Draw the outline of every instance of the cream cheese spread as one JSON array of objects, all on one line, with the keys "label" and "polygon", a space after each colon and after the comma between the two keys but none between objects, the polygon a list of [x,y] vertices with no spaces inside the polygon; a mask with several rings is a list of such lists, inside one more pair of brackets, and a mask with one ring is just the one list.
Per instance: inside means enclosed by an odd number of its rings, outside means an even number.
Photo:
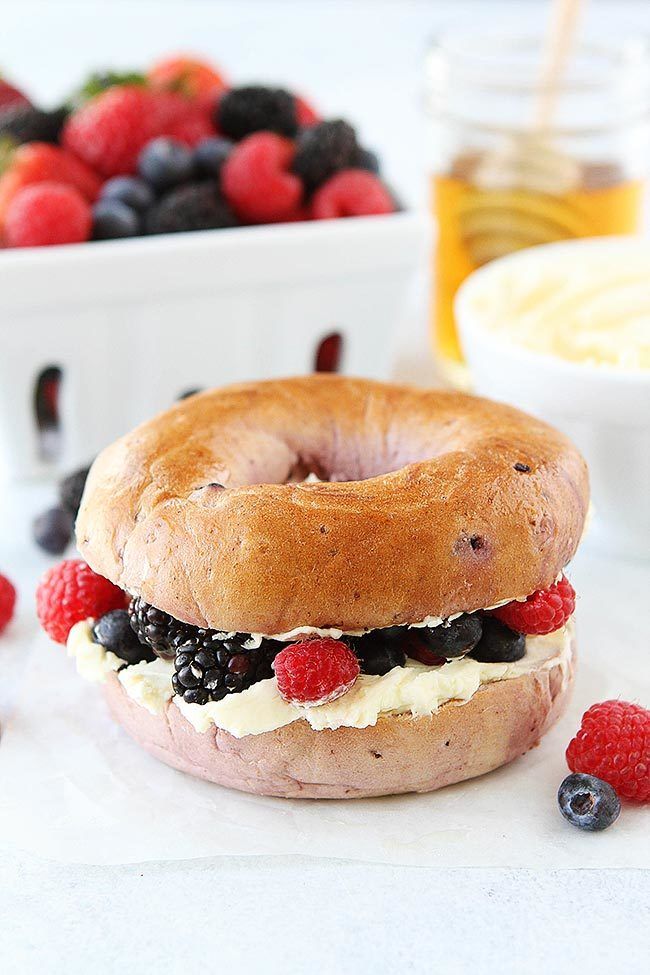
[{"label": "cream cheese spread", "polygon": [[542,251],[533,250],[494,266],[472,293],[468,310],[482,327],[503,339],[532,351],[577,363],[631,370],[650,369],[650,244],[639,239],[622,239],[605,242],[578,242]]},{"label": "cream cheese spread", "polygon": [[[159,660],[122,667],[117,676],[129,696],[152,713],[161,714],[170,699],[197,731],[204,732],[214,725],[238,738],[273,730],[301,719],[307,720],[313,730],[334,729],[342,726],[360,728],[375,724],[381,714],[410,712],[413,716],[430,715],[446,702],[467,703],[483,684],[517,677],[532,671],[560,666],[566,679],[570,661],[573,624],[570,620],[566,627],[546,636],[530,636],[526,638],[526,656],[513,663],[481,663],[468,657],[451,661],[439,667],[429,667],[410,660],[405,667],[397,667],[383,676],[360,675],[352,688],[338,700],[316,707],[304,708],[289,704],[280,697],[274,678],[259,682],[243,692],[203,705],[185,703],[180,697],[173,697],[171,682],[173,667],[172,661]],[[90,680],[100,681],[124,663],[92,641],[92,621],[84,621],[72,628],[68,641],[68,652],[76,658],[78,673]]]}]

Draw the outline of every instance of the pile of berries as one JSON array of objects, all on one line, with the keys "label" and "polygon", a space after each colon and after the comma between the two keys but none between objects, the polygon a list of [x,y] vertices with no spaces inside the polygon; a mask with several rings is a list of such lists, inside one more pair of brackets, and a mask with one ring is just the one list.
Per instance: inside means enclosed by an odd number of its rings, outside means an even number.
[{"label": "pile of berries", "polygon": [[377,157],[359,143],[354,129],[344,120],[323,120],[303,98],[286,90],[258,85],[229,88],[219,71],[204,62],[185,57],[164,59],[145,73],[93,75],[61,108],[47,112],[32,104],[24,93],[0,80],[0,143],[2,147],[2,175],[0,179],[0,236],[5,247],[37,246],[267,223],[391,213],[396,209],[394,198],[379,176]]}]

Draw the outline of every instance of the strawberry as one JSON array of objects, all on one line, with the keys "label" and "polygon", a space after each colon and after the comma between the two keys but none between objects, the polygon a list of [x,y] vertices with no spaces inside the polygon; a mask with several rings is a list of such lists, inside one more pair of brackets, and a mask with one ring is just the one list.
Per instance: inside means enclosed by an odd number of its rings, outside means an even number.
[{"label": "strawberry", "polygon": [[98,195],[101,187],[101,180],[86,164],[62,148],[47,143],[33,142],[18,147],[12,154],[9,166],[0,178],[0,227],[4,224],[7,208],[18,192],[30,185],[43,182],[54,182],[72,186],[79,191],[88,202],[94,202]]},{"label": "strawberry", "polygon": [[147,73],[147,78],[152,87],[178,92],[197,100],[203,104],[212,107],[218,96],[228,87],[221,73],[205,62],[193,57],[180,55],[166,58],[155,63]]}]

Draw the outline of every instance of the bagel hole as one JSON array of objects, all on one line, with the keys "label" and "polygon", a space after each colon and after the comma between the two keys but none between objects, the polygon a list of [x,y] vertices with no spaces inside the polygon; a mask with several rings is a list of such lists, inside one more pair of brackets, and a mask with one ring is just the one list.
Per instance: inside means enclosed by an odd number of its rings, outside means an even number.
[{"label": "bagel hole", "polygon": [[478,535],[470,536],[469,542],[471,547],[473,551],[481,551],[485,545],[485,541],[483,537]]},{"label": "bagel hole", "polygon": [[321,339],[316,348],[314,360],[314,372],[335,373],[339,371],[342,357],[343,347],[343,338],[340,332],[331,332]]},{"label": "bagel hole", "polygon": [[522,462],[518,462],[514,464],[514,469],[519,472],[527,473],[531,471],[531,467],[529,465]]}]

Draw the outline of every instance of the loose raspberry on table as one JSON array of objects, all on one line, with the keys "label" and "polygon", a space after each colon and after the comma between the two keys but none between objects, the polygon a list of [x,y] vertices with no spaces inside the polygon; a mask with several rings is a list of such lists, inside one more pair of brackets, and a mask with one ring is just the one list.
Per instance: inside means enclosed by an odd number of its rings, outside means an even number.
[{"label": "loose raspberry on table", "polygon": [[93,572],[83,560],[73,559],[63,561],[46,572],[36,590],[36,605],[38,618],[44,630],[56,642],[65,644],[72,626],[78,622],[90,618],[99,618],[113,609],[125,609],[128,601],[124,592],[103,577]]},{"label": "loose raspberry on table", "polygon": [[639,705],[618,700],[609,700],[592,706],[583,715],[580,729],[567,748],[566,755],[568,767],[574,772],[581,772],[596,776],[608,783],[624,798],[644,803],[650,801],[650,710]]},{"label": "loose raspberry on table", "polygon": [[387,188],[375,175],[366,170],[356,169],[346,169],[337,173],[325,182],[315,193],[312,200],[312,214],[315,219],[326,219],[387,214],[395,211],[395,205]]},{"label": "loose raspberry on table", "polygon": [[9,204],[5,218],[4,240],[7,247],[23,247],[78,243],[89,240],[92,223],[92,215],[90,205],[74,187],[52,182],[45,182],[29,186],[21,190]]},{"label": "loose raspberry on table", "polygon": [[300,205],[303,193],[303,187],[300,179],[290,171],[294,153],[294,146],[290,141],[272,132],[258,132],[243,139],[234,149],[223,165],[221,172],[221,185],[224,196],[241,221],[252,223],[278,222],[294,216]]},{"label": "loose raspberry on table", "polygon": [[287,702],[301,706],[317,706],[335,700],[349,690],[360,673],[359,661],[354,653],[345,643],[329,638],[323,638],[290,645],[278,653],[273,663],[279,693]]},{"label": "loose raspberry on table", "polygon": [[0,634],[4,631],[13,617],[16,603],[16,591],[14,586],[6,576],[0,574]]},{"label": "loose raspberry on table", "polygon": [[563,627],[575,610],[575,592],[570,582],[563,575],[559,581],[545,590],[538,590],[523,602],[513,601],[492,611],[491,614],[512,629],[520,633],[541,635],[553,632]]}]

